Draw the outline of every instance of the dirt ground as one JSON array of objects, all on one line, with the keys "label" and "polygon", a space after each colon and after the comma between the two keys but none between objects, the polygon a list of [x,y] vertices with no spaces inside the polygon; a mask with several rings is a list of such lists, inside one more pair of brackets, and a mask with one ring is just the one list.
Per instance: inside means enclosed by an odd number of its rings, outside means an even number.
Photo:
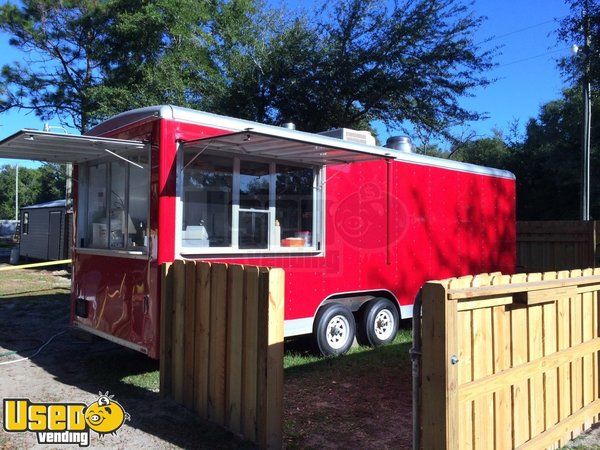
[{"label": "dirt ground", "polygon": [[[94,401],[100,391],[112,393],[132,417],[116,434],[101,437],[91,433],[91,447],[130,448],[183,448],[216,449],[253,448],[251,444],[209,423],[200,420],[181,406],[158,397],[158,363],[140,354],[104,340],[86,335],[84,339],[68,327],[69,308],[68,304],[69,280],[67,271],[30,270],[0,273],[0,363],[31,355],[43,343],[56,333],[63,332],[37,355],[28,360],[0,366],[0,398],[25,397],[37,402],[72,401],[88,403]],[[408,344],[404,343],[398,348],[379,349],[382,355],[365,352],[331,360],[326,359],[285,371],[284,447],[292,449],[332,449],[336,448],[389,449],[411,448],[411,394],[410,367],[407,362]],[[50,448],[36,443],[35,433],[9,433],[1,429],[0,434],[0,449]],[[375,373],[372,369],[373,358],[381,358],[386,361]],[[61,449],[71,447],[60,444]]]}]

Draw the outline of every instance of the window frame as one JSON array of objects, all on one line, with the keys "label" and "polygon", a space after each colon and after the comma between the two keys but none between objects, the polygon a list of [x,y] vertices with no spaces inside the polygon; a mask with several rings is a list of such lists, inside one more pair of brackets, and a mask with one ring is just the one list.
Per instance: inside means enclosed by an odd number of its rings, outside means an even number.
[{"label": "window frame", "polygon": [[[77,194],[78,205],[77,236],[75,250],[80,253],[114,256],[139,257],[146,259],[151,255],[150,222],[151,198],[151,170],[152,166],[150,145],[146,145],[143,150],[135,150],[136,154],[143,151],[147,156],[147,183],[146,188],[148,203],[145,219],[146,224],[145,231],[148,238],[148,245],[143,247],[139,246],[131,246],[125,241],[124,247],[110,247],[111,213],[110,209],[112,173],[111,164],[120,160],[112,156],[91,160],[79,165],[79,174]],[[109,237],[106,247],[90,247],[87,240],[89,193],[89,167],[105,163],[106,167],[105,183],[106,193],[104,200],[108,222]],[[125,162],[127,168],[125,184],[125,217],[129,218],[130,172],[130,162]],[[80,245],[83,238],[86,242],[86,246]]]},{"label": "window frame", "polygon": [[[184,160],[185,146],[183,142],[177,142],[176,167],[177,167],[176,186],[175,243],[176,254],[181,255],[207,256],[212,255],[265,255],[280,254],[284,255],[297,254],[323,254],[325,237],[324,216],[325,185],[322,181],[325,175],[325,166],[318,166],[290,161],[276,161],[271,158],[265,158],[257,156],[242,156],[238,153],[219,150],[216,154],[231,157],[233,161],[231,224],[231,247],[197,247],[183,246],[182,238],[183,234],[184,182]],[[274,235],[276,215],[276,164],[302,168],[311,168],[313,172],[313,196],[312,245],[308,247],[284,247],[274,244]],[[240,207],[240,165],[242,161],[260,162],[269,164],[269,209],[261,210]],[[251,212],[268,213],[268,247],[263,249],[247,249],[239,248],[239,222],[240,212]]]},{"label": "window frame", "polygon": [[24,210],[23,215],[22,234],[24,235],[28,235],[29,233],[29,211],[25,211]]}]

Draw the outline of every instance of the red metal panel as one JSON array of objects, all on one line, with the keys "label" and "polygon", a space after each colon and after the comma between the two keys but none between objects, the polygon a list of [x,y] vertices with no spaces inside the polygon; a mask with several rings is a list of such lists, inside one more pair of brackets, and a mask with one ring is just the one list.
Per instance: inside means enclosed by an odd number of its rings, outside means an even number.
[{"label": "red metal panel", "polygon": [[158,358],[158,342],[157,325],[159,321],[159,309],[156,302],[149,299],[157,299],[157,289],[155,281],[158,273],[156,263],[147,260],[85,254],[74,252],[73,259],[74,281],[72,291],[73,299],[83,298],[88,301],[88,318],[74,316],[74,322],[134,344],[144,348],[151,357]]}]

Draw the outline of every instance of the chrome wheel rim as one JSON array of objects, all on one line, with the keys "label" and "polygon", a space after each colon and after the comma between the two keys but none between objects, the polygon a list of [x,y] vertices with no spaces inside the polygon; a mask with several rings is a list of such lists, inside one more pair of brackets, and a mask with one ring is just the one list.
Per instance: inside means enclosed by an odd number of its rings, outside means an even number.
[{"label": "chrome wheel rim", "polygon": [[383,341],[388,339],[392,336],[395,324],[394,321],[394,317],[391,311],[387,309],[383,309],[377,313],[374,322],[374,331],[377,338]]},{"label": "chrome wheel rim", "polygon": [[338,350],[344,347],[349,339],[350,329],[350,325],[346,317],[342,315],[333,316],[328,323],[326,333],[327,344],[333,349]]}]

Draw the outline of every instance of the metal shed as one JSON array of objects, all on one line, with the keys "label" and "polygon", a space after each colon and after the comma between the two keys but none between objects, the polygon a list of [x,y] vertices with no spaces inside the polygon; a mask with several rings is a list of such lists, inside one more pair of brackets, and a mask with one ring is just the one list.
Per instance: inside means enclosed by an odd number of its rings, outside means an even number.
[{"label": "metal shed", "polygon": [[68,243],[67,245],[68,234],[67,230],[68,222],[66,216],[66,202],[64,199],[39,204],[22,207],[20,211],[21,226],[20,233],[20,256],[33,259],[42,260],[60,260],[68,258]]}]

